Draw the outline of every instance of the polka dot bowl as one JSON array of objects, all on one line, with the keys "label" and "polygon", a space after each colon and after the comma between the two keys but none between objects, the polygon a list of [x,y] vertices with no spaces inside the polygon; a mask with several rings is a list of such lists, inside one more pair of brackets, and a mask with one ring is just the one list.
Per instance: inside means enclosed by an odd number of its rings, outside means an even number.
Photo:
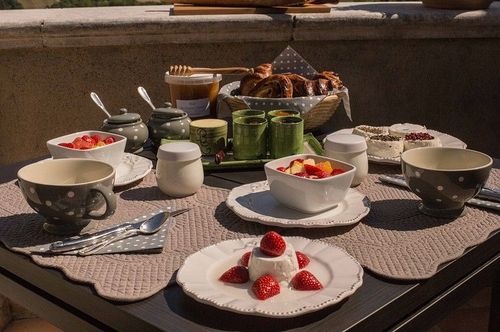
[{"label": "polka dot bowl", "polygon": [[428,215],[445,218],[454,218],[467,213],[463,205],[481,191],[489,176],[493,161],[491,157],[481,152],[466,149],[439,147],[425,147],[405,151],[401,156],[402,172],[409,187],[422,201],[419,207],[420,211]]},{"label": "polka dot bowl", "polygon": [[46,218],[43,228],[49,233],[58,234],[76,234],[93,219],[104,219],[113,214],[116,208],[116,197],[112,190],[114,181],[115,171],[111,165],[100,161],[88,159],[67,158],[61,159],[46,160],[28,165],[20,169],[17,175],[22,193],[28,204],[38,213]]},{"label": "polka dot bowl", "polygon": [[[107,163],[111,165],[115,168],[120,164],[124,153],[127,139],[123,135],[100,131],[83,131],[74,133],[58,137],[47,141],[47,147],[49,151],[54,159],[69,158],[82,158],[99,160]],[[92,136],[94,135],[98,135],[103,139],[107,137],[113,137],[116,142],[107,145],[85,150],[74,149],[57,145],[60,143],[71,143],[76,137],[81,137],[84,135]]]}]

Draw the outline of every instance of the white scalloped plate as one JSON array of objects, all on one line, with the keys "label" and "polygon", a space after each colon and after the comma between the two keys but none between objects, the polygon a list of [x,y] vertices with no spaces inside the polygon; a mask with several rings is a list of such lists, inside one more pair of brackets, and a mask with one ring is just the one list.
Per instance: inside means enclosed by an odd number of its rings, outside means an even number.
[{"label": "white scalloped plate", "polygon": [[236,214],[241,218],[248,221],[256,222],[268,225],[277,226],[286,228],[290,227],[321,228],[337,226],[343,226],[356,223],[369,213],[370,209],[370,202],[368,198],[356,190],[351,188],[344,199],[337,207],[320,213],[312,214],[303,213],[289,208],[276,201],[270,193],[267,181],[261,181],[240,186],[233,189],[229,194],[226,200],[226,205]]},{"label": "white scalloped plate", "polygon": [[[432,135],[439,138],[441,142],[443,147],[447,147],[460,148],[464,149],[467,147],[466,143],[455,137],[450,135],[433,130],[428,129],[427,131]],[[368,155],[368,160],[372,162],[383,164],[395,164],[400,165],[400,157],[394,158],[384,158],[372,155]],[[349,128],[343,129],[336,131],[328,135],[339,134],[352,134],[353,128]],[[326,136],[323,142],[325,142]]]},{"label": "white scalloped plate", "polygon": [[342,249],[322,242],[299,237],[285,237],[286,241],[292,244],[295,250],[303,252],[310,258],[311,262],[305,269],[313,273],[323,285],[323,289],[316,291],[298,291],[281,284],[281,293],[264,301],[256,298],[251,290],[252,281],[242,284],[235,284],[223,283],[218,280],[221,274],[231,267],[237,265],[240,258],[243,254],[258,244],[258,238],[249,238],[224,241],[214,245],[206,247],[188,257],[177,273],[177,282],[183,289],[185,293],[199,302],[214,306],[220,309],[250,315],[280,318],[292,317],[315,311],[339,302],[354,293],[362,284],[363,270],[359,263]]},{"label": "white scalloped plate", "polygon": [[153,166],[152,161],[148,159],[134,154],[128,153],[124,153],[121,162],[118,166],[116,170],[115,182],[114,186],[121,186],[129,184],[134,182],[143,178],[151,171]]}]

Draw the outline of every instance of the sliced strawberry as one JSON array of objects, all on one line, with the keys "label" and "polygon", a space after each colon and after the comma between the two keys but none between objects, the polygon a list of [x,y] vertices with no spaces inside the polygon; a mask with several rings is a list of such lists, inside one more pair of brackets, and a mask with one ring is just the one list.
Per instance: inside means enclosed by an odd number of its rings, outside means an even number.
[{"label": "sliced strawberry", "polygon": [[323,287],[319,280],[310,272],[306,270],[301,270],[303,271],[300,271],[292,278],[291,283],[293,288],[297,290],[318,290],[323,288]]},{"label": "sliced strawberry", "polygon": [[283,172],[287,171],[286,170],[286,168],[284,167],[278,167],[277,170]]},{"label": "sliced strawberry", "polygon": [[60,143],[57,145],[69,148],[75,148],[73,143]]},{"label": "sliced strawberry", "polygon": [[240,259],[240,264],[243,266],[248,267],[249,260],[250,258],[251,252],[246,252],[245,255],[244,253]]},{"label": "sliced strawberry", "polygon": [[246,283],[249,279],[249,275],[248,270],[246,267],[242,266],[234,266],[222,274],[219,278],[220,281],[231,283],[239,283],[237,284]]},{"label": "sliced strawberry", "polygon": [[104,140],[105,145],[106,144],[110,144],[115,142],[115,140],[112,136],[110,136],[108,137]]},{"label": "sliced strawberry", "polygon": [[299,172],[301,173],[295,173],[294,175],[301,177],[306,177],[307,179],[308,175],[308,174],[304,172]]},{"label": "sliced strawberry", "polygon": [[302,253],[303,252],[296,251],[296,256],[298,261],[299,269],[302,269],[307,266],[310,262],[310,261],[309,257]]},{"label": "sliced strawberry", "polygon": [[84,135],[81,137],[83,141],[90,143],[93,143],[93,141],[91,137],[87,135]]},{"label": "sliced strawberry", "polygon": [[271,275],[267,274],[262,276],[255,281],[252,286],[252,290],[256,297],[261,300],[265,300],[280,293],[280,287],[278,282]]},{"label": "sliced strawberry", "polygon": [[97,145],[101,140],[100,136],[96,134],[94,135],[92,135],[91,138],[93,142],[94,145]]},{"label": "sliced strawberry", "polygon": [[326,178],[331,176],[330,174],[324,171],[321,171],[315,174],[318,178]]},{"label": "sliced strawberry", "polygon": [[304,167],[307,174],[312,175],[318,175],[316,174],[321,172],[323,171],[319,168],[315,166],[307,164],[304,164]]},{"label": "sliced strawberry", "polygon": [[260,250],[266,255],[275,257],[279,256],[283,254],[286,248],[286,244],[284,239],[277,233],[273,231],[270,231],[265,234],[261,240],[260,245]]},{"label": "sliced strawberry", "polygon": [[332,173],[331,174],[332,176],[344,173],[345,171],[341,169],[333,169]]}]

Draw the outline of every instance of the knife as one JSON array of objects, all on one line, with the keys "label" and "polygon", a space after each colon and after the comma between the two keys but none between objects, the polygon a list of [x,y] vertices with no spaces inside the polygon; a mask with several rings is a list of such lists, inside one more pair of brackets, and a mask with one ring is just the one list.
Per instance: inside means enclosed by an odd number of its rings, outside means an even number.
[{"label": "knife", "polygon": [[[500,211],[500,203],[492,201],[475,198],[473,198],[466,202],[467,203],[473,205],[479,206],[485,208],[489,208],[495,210]],[[382,175],[378,177],[380,181],[391,184],[408,188],[403,176],[399,175],[392,175],[390,176],[386,175]],[[480,197],[479,193],[476,197]],[[485,196],[480,196],[483,197]]]},{"label": "knife", "polygon": [[[112,227],[92,234],[81,236],[76,236],[72,237],[59,241],[51,243],[47,252],[53,253],[57,253],[69,251],[83,248],[92,245],[96,244],[106,239],[112,238],[116,235],[131,229],[137,224],[131,222]],[[171,212],[170,216],[175,216],[186,211],[186,209],[183,209]],[[161,213],[163,213],[163,210],[159,210],[161,211],[150,217],[152,218]],[[138,221],[139,224],[145,221]]]}]

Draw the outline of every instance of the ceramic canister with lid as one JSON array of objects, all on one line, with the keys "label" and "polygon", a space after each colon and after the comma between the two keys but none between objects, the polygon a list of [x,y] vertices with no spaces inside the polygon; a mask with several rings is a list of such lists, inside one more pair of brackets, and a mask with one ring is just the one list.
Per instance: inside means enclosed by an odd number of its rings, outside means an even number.
[{"label": "ceramic canister with lid", "polygon": [[170,75],[168,71],[165,75],[165,81],[169,86],[171,100],[174,106],[181,109],[187,113],[190,118],[194,119],[206,117],[216,117],[216,100],[219,89],[219,83],[223,76],[219,74],[197,74],[189,76],[184,76]]},{"label": "ceramic canister with lid", "polygon": [[127,139],[125,150],[125,152],[138,153],[143,150],[143,146],[148,138],[148,128],[143,122],[139,114],[135,113],[128,113],[126,109],[122,108],[119,115],[114,115],[109,118],[104,120],[101,130],[108,132],[125,136]]},{"label": "ceramic canister with lid", "polygon": [[175,142],[161,145],[158,150],[157,155],[156,177],[158,185],[161,191],[170,196],[177,197],[181,197],[194,194],[201,186],[204,180],[204,176],[201,158],[201,151],[197,144],[189,142]]},{"label": "ceramic canister with lid", "polygon": [[149,135],[155,145],[159,146],[162,138],[177,140],[187,140],[190,136],[190,125],[191,121],[186,112],[172,107],[172,104],[167,102],[164,108],[156,108],[152,113],[151,117],[148,122]]},{"label": "ceramic canister with lid", "polygon": [[368,174],[368,160],[366,151],[367,147],[366,141],[364,137],[358,135],[348,134],[332,134],[328,136],[327,135],[324,146],[326,156],[335,159],[354,165],[356,169],[354,177],[351,186],[359,185]]}]

